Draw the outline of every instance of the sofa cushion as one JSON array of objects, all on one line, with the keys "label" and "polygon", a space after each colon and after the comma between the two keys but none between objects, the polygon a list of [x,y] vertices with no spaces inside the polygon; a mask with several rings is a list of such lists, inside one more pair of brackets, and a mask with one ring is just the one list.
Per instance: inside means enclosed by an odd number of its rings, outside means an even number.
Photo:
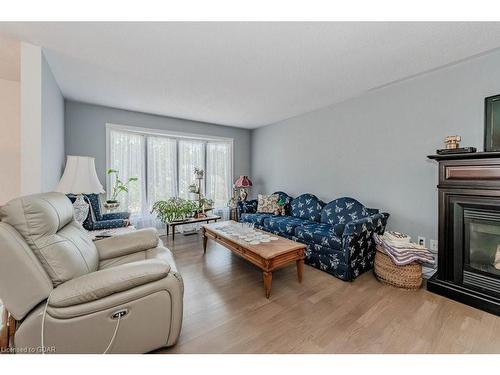
[{"label": "sofa cushion", "polygon": [[269,229],[274,232],[282,233],[290,236],[294,234],[294,230],[297,226],[301,226],[311,224],[311,222],[307,220],[302,219],[289,216],[274,216],[264,220],[264,227]]},{"label": "sofa cushion", "polygon": [[279,191],[272,193],[279,196],[279,200],[283,201],[284,203],[284,205],[285,215],[290,216],[291,216],[291,207],[290,205],[293,198],[287,194],[281,191]]},{"label": "sofa cushion", "polygon": [[257,213],[273,213],[277,212],[279,208],[278,204],[279,196],[276,194],[269,195],[265,195],[259,194],[258,196],[258,200]]},{"label": "sofa cushion", "polygon": [[343,197],[335,200],[327,204],[323,209],[321,213],[321,222],[328,224],[345,224],[351,221],[363,218],[369,216],[369,212],[361,203],[356,200],[352,198],[347,197]]},{"label": "sofa cushion", "polygon": [[340,249],[342,244],[342,233],[344,228],[344,224],[338,224],[333,226],[328,224],[320,223],[307,224],[309,225],[300,226],[295,228],[295,236],[300,240],[328,247],[334,249]]},{"label": "sofa cushion", "polygon": [[291,205],[291,216],[307,220],[319,222],[321,217],[321,212],[323,208],[324,203],[315,196],[311,194],[304,194],[292,200]]},{"label": "sofa cushion", "polygon": [[269,218],[274,216],[274,215],[270,213],[242,213],[240,219],[241,222],[245,222],[252,223],[256,225],[263,226],[265,218]]}]

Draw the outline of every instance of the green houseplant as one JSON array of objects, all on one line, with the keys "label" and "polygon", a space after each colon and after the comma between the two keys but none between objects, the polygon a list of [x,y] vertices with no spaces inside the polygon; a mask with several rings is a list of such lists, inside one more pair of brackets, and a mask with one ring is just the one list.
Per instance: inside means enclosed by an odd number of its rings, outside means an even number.
[{"label": "green houseplant", "polygon": [[198,207],[197,202],[195,202],[180,198],[175,198],[175,197],[167,200],[163,200],[155,202],[152,207],[151,213],[156,213],[157,217],[165,224],[170,222],[184,220],[192,214]]},{"label": "green houseplant", "polygon": [[114,174],[114,184],[113,184],[111,197],[106,201],[109,204],[116,204],[118,203],[117,199],[119,194],[125,192],[129,192],[129,184],[138,180],[137,176],[128,178],[128,180],[124,182],[120,179],[119,175],[119,171],[114,169],[108,169],[107,172],[108,175],[113,176]]}]

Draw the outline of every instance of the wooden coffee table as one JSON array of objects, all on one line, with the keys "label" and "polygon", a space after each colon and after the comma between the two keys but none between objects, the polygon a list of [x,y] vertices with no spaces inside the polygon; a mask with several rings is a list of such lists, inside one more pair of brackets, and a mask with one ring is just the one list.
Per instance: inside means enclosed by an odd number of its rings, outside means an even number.
[{"label": "wooden coffee table", "polygon": [[207,224],[202,226],[203,234],[203,242],[204,254],[206,252],[208,238],[226,247],[236,254],[260,268],[263,272],[263,279],[266,299],[270,297],[272,280],[272,272],[293,262],[296,263],[298,279],[299,283],[302,282],[304,263],[304,259],[305,245],[277,236],[280,239],[269,242],[252,245],[245,241],[230,235],[220,229],[222,226],[236,224],[233,220],[220,223]]}]

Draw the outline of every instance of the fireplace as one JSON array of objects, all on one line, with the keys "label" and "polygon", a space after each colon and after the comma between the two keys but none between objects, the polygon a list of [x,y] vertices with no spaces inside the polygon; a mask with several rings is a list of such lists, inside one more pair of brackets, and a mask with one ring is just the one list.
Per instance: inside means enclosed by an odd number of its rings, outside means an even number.
[{"label": "fireplace", "polygon": [[464,240],[463,281],[464,285],[480,288],[497,293],[500,291],[500,212],[481,208],[466,208],[463,212],[463,234]]},{"label": "fireplace", "polygon": [[486,152],[473,154],[429,156],[439,162],[439,235],[438,272],[427,282],[427,289],[500,316],[500,152]]}]

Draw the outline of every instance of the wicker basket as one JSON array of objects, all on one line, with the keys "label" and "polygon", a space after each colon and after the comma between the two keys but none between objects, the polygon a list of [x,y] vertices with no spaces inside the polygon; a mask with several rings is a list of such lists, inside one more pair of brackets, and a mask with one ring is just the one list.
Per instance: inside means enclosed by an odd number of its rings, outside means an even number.
[{"label": "wicker basket", "polygon": [[421,264],[415,262],[402,266],[395,265],[390,258],[378,244],[375,256],[374,271],[375,275],[380,282],[396,287],[409,290],[415,290],[420,288],[422,284],[422,268]]}]

